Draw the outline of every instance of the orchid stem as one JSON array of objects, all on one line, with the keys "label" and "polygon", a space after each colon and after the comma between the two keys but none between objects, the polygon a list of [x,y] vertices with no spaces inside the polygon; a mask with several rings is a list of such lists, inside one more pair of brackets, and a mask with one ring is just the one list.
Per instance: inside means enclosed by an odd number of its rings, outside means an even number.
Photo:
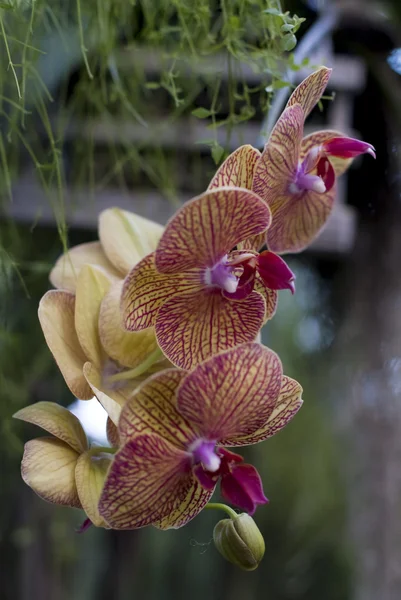
[{"label": "orchid stem", "polygon": [[140,376],[144,373],[155,363],[164,356],[160,348],[156,348],[156,350],[143,362],[138,366],[132,369],[118,373],[113,375],[108,378],[108,382],[113,382],[126,380],[133,379]]},{"label": "orchid stem", "polygon": [[117,450],[116,448],[107,446],[92,446],[89,451],[90,455],[95,455],[99,453],[108,453],[115,454]]},{"label": "orchid stem", "polygon": [[209,503],[207,504],[206,504],[205,508],[210,509],[222,510],[226,512],[230,517],[230,518],[234,519],[238,517],[238,514],[232,509],[228,506],[224,504],[220,503]]}]

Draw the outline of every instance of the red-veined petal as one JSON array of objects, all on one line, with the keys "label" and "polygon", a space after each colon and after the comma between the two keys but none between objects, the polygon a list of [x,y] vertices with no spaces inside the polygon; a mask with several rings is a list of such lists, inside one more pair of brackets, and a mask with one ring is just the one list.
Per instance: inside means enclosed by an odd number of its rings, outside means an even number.
[{"label": "red-veined petal", "polygon": [[123,322],[128,331],[139,331],[154,325],[159,308],[173,296],[185,292],[200,290],[204,285],[202,278],[202,272],[198,270],[172,276],[159,273],[154,267],[154,253],[143,259],[131,272],[125,280],[121,297],[121,309]]},{"label": "red-veined petal", "polygon": [[282,382],[282,386],[280,392],[273,410],[266,421],[261,428],[249,435],[236,438],[235,443],[227,444],[232,447],[246,445],[252,445],[261,442],[274,435],[284,428],[295,415],[301,407],[303,403],[302,396],[302,386],[295,380],[283,375]]},{"label": "red-veined petal", "polygon": [[112,420],[108,416],[106,424],[106,429],[107,439],[109,443],[112,447],[116,448],[120,447],[120,440],[117,427]]},{"label": "red-veined petal", "polygon": [[57,504],[79,508],[81,506],[77,492],[75,480],[75,466],[80,455],[64,442],[56,438],[43,437],[26,442],[21,467],[22,477],[26,484],[30,487],[43,499]]},{"label": "red-veined petal", "polygon": [[191,427],[177,410],[176,403],[176,393],[179,385],[185,376],[186,372],[170,369],[152,377],[145,381],[123,408],[120,418],[118,428],[121,444],[125,443],[137,434],[148,433],[154,433],[159,435],[181,449],[185,449],[194,441],[195,435]]},{"label": "red-veined petal", "polygon": [[[278,303],[278,291],[269,289],[264,283],[258,274],[256,274],[254,291],[260,293],[264,297],[266,305],[266,311],[264,321],[264,325],[268,320],[272,319],[276,312]],[[255,341],[258,341],[257,337]]]},{"label": "red-veined petal", "polygon": [[270,250],[279,254],[300,252],[308,246],[318,235],[326,223],[334,205],[336,186],[333,186],[328,192],[320,193],[309,190],[289,197],[285,195],[277,196],[274,201],[274,213],[273,222],[267,234],[267,243]]},{"label": "red-veined petal", "polygon": [[156,523],[162,528],[179,527],[183,525],[199,513],[212,495],[212,491],[204,491],[192,473],[188,454],[155,434],[143,434],[132,439],[115,455],[99,504],[100,513],[111,527],[118,529],[133,529]]},{"label": "red-veined petal", "polygon": [[75,293],[77,280],[80,271],[83,265],[90,264],[103,269],[107,276],[114,280],[121,277],[120,273],[114,267],[107,258],[99,241],[78,245],[72,248],[66,253],[60,256],[50,273],[50,281],[54,287]]},{"label": "red-veined petal", "polygon": [[194,268],[201,268],[212,267],[239,243],[249,237],[263,232],[269,227],[271,220],[270,210],[253,192],[240,188],[226,187],[211,190],[186,203],[168,223],[156,250],[155,257],[155,265],[158,272],[169,274],[179,273]]},{"label": "red-veined petal", "polygon": [[291,95],[286,106],[292,106],[299,103],[302,106],[306,119],[323,94],[329,80],[332,71],[333,70],[323,66],[303,80],[294,91]]},{"label": "red-veined petal", "polygon": [[222,445],[232,445],[237,438],[250,435],[264,424],[274,409],[280,391],[282,379],[282,367],[279,357],[271,350],[257,343],[243,345],[228,352],[220,354],[201,364],[185,378],[178,390],[177,399],[178,410],[191,424],[202,438],[216,440]]},{"label": "red-veined petal", "polygon": [[172,298],[164,304],[159,311],[156,321],[156,335],[160,347],[170,361],[181,369],[192,370],[199,363],[218,353],[243,343],[253,341],[262,326],[266,310],[265,300],[259,293],[253,292],[246,298],[240,301],[234,301],[226,299],[217,288],[198,293],[184,294]]},{"label": "red-veined petal", "polygon": [[230,154],[219,168],[208,186],[208,190],[225,186],[238,187],[248,189],[252,189],[252,184],[255,167],[261,155],[260,151],[254,148],[250,145],[243,145]]},{"label": "red-veined petal", "polygon": [[38,314],[40,322],[46,341],[69,388],[76,397],[83,400],[91,399],[93,395],[86,381],[82,371],[84,363],[87,359],[80,345],[75,328],[75,296],[71,293],[59,290],[50,290],[42,298],[39,305]]},{"label": "red-veined petal", "polygon": [[88,448],[88,444],[86,436],[81,424],[77,417],[65,408],[55,403],[42,401],[19,410],[13,417],[38,426],[67,444],[78,453],[85,452]]}]

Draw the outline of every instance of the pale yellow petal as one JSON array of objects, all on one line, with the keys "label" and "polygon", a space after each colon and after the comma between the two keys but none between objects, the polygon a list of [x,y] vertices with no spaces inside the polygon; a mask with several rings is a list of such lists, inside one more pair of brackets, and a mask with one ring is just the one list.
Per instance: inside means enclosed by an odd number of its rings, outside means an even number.
[{"label": "pale yellow petal", "polygon": [[[118,389],[113,389],[107,384],[107,380],[95,366],[88,362],[84,366],[83,370],[87,381],[91,388],[92,392],[92,396],[95,395],[100,403],[106,411],[115,425],[117,425],[122,407],[123,407],[126,402],[126,396]],[[132,387],[129,387],[129,392],[125,387],[124,389],[126,393],[131,393],[134,388],[137,384]]]},{"label": "pale yellow petal", "polygon": [[67,409],[55,403],[43,401],[23,408],[13,415],[16,418],[31,423],[40,427],[66,443],[74,450],[79,453],[85,452],[88,448],[88,442],[84,431],[78,418]]},{"label": "pale yellow petal", "polygon": [[157,343],[153,327],[137,332],[130,332],[123,328],[120,310],[120,301],[123,284],[123,281],[115,283],[103,300],[100,311],[99,324],[99,332],[102,345],[108,356],[122,365],[133,368],[138,366],[144,362],[157,348]]},{"label": "pale yellow petal", "polygon": [[22,477],[26,484],[32,488],[39,496],[48,501],[57,504],[80,508],[80,504],[75,481],[75,469],[79,454],[64,442],[58,439],[45,437],[26,442],[21,468]]},{"label": "pale yellow petal", "polygon": [[72,393],[79,399],[91,399],[93,395],[90,388],[85,379],[82,370],[87,358],[80,345],[75,328],[74,314],[75,310],[75,296],[69,292],[58,290],[51,290],[44,295],[39,304],[38,314],[41,326],[47,343],[68,386]]},{"label": "pale yellow petal", "polygon": [[100,515],[98,509],[98,504],[106,476],[113,457],[113,454],[104,453],[97,455],[93,455],[92,452],[86,452],[80,456],[77,462],[75,472],[76,483],[78,494],[82,507],[94,525],[100,527],[105,526],[105,521]]},{"label": "pale yellow petal", "polygon": [[142,258],[155,250],[164,228],[160,225],[154,222],[139,216],[133,213],[116,208],[111,208],[102,212],[99,217],[99,237],[107,257],[114,266],[119,270],[122,275],[126,275]]},{"label": "pale yellow petal", "polygon": [[100,367],[105,358],[100,342],[98,326],[100,308],[103,298],[109,290],[111,285],[111,281],[102,270],[90,265],[84,265],[81,270],[78,279],[76,292],[75,313],[75,326],[80,344],[88,360]]},{"label": "pale yellow petal", "polygon": [[112,447],[117,448],[120,446],[120,439],[117,427],[110,418],[109,416],[107,419],[106,425],[106,429],[107,437],[108,441]]},{"label": "pale yellow petal", "polygon": [[55,288],[63,289],[71,292],[75,292],[78,275],[83,265],[88,264],[94,265],[102,268],[108,276],[114,279],[119,278],[121,275],[110,262],[106,256],[99,241],[77,245],[72,248],[66,253],[60,256],[50,273],[50,281]]}]

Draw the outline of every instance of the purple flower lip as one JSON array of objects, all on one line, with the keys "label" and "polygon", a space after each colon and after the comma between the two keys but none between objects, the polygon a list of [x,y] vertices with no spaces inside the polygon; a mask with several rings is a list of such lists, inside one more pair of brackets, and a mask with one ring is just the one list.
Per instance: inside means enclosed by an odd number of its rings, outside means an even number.
[{"label": "purple flower lip", "polygon": [[218,471],[220,467],[221,461],[220,457],[215,453],[215,448],[216,442],[202,439],[197,439],[187,450],[192,454],[193,460],[195,464],[201,463],[207,471],[214,473]]},{"label": "purple flower lip", "polygon": [[238,286],[239,278],[235,275],[235,270],[228,260],[228,256],[226,254],[216,265],[211,268],[208,268],[205,272],[205,281],[206,285],[215,286],[231,294],[236,292]]},{"label": "purple flower lip", "polygon": [[323,151],[329,155],[342,158],[353,158],[365,153],[367,153],[376,158],[375,148],[370,144],[353,138],[341,137],[335,137],[328,141],[323,146]]}]

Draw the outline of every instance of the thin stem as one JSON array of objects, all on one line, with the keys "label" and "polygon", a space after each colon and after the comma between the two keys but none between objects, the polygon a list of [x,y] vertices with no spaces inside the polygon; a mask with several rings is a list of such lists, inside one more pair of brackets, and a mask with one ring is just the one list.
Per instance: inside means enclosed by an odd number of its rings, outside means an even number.
[{"label": "thin stem", "polygon": [[87,50],[85,46],[84,40],[84,36],[82,22],[81,8],[81,4],[80,0],[77,0],[77,13],[79,32],[80,43],[80,47],[87,72],[90,79],[93,79],[93,75],[90,68],[87,57]]},{"label": "thin stem", "polygon": [[220,503],[209,503],[204,507],[207,509],[212,509],[221,510],[225,512],[229,515],[230,518],[234,519],[238,517],[238,514],[232,509],[228,506],[224,504]]},{"label": "thin stem", "polygon": [[2,33],[9,63],[9,67],[10,67],[14,77],[16,84],[19,99],[22,99],[19,83],[17,75],[13,64],[6,34],[3,21],[1,14],[0,15],[0,29]]},{"label": "thin stem", "polygon": [[88,451],[91,456],[94,455],[101,453],[108,453],[115,454],[117,450],[117,448],[102,446],[92,446],[89,451]]},{"label": "thin stem", "polygon": [[158,347],[148,358],[137,367],[111,376],[108,378],[108,382],[112,382],[121,381],[132,379],[138,377],[144,373],[156,362],[163,356],[163,352]]}]

